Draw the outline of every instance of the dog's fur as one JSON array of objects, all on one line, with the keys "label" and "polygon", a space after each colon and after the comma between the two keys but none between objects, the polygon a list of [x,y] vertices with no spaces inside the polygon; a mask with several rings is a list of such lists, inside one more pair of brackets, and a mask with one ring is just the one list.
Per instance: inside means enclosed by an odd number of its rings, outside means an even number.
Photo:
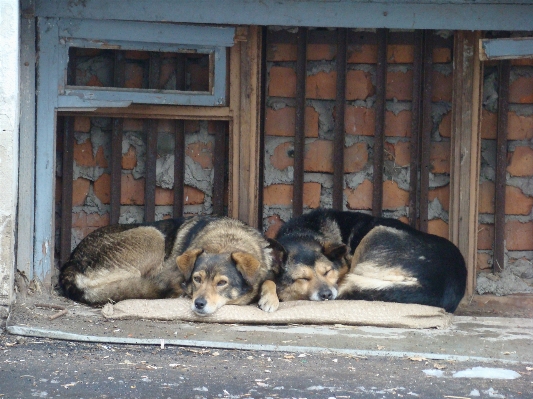
[{"label": "dog's fur", "polygon": [[88,235],[74,250],[69,260],[61,269],[59,281],[65,295],[72,299],[92,305],[100,305],[110,301],[138,298],[143,299],[177,297],[187,294],[193,297],[192,310],[201,316],[212,313],[224,304],[247,304],[257,299],[260,289],[262,295],[259,306],[266,311],[274,311],[279,303],[272,280],[263,284],[267,278],[272,278],[275,265],[269,244],[258,231],[234,219],[205,216],[186,219],[182,218],[143,224],[123,225],[114,225],[101,228]]},{"label": "dog's fur", "polygon": [[284,264],[276,281],[278,296],[283,301],[301,299],[320,300],[337,299],[356,299],[421,304],[441,307],[452,313],[464,295],[466,283],[466,268],[464,260],[458,248],[446,239],[419,231],[395,219],[374,217],[358,212],[319,209],[288,221],[279,231],[276,238],[283,248],[281,255]]}]

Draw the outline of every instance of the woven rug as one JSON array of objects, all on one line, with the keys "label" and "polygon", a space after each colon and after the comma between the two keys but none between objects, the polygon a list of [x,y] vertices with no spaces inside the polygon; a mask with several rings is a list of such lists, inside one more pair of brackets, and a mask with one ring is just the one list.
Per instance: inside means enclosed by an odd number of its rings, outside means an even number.
[{"label": "woven rug", "polygon": [[149,300],[135,299],[122,301],[115,304],[106,304],[102,310],[103,317],[111,319],[139,319],[175,321],[224,323],[253,324],[312,324],[317,325],[338,324],[362,326],[394,327],[399,328],[448,328],[451,324],[453,315],[440,308],[421,305],[371,301],[339,300],[322,302],[302,301],[282,302],[276,312],[268,313],[261,310],[255,305],[240,306],[232,305],[223,306],[213,314],[206,316],[199,316],[191,311],[191,300],[186,298]]}]

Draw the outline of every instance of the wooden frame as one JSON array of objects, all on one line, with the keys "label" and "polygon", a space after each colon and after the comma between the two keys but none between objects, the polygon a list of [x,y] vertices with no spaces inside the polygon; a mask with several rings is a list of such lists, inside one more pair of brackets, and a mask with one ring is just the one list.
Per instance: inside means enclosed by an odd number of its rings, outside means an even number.
[{"label": "wooden frame", "polygon": [[449,216],[450,240],[459,247],[467,263],[468,273],[466,294],[468,298],[475,294],[476,277],[478,213],[478,201],[480,162],[481,134],[480,127],[483,78],[482,65],[480,61],[478,41],[481,37],[481,31],[456,31],[455,34],[452,114],[451,151],[451,173],[450,188],[451,196]]}]

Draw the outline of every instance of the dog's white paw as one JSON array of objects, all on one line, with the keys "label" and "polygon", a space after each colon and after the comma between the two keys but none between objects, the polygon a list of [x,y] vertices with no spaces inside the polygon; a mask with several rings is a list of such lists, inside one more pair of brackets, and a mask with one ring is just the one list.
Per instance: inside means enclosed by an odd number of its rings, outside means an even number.
[{"label": "dog's white paw", "polygon": [[260,299],[258,303],[259,308],[267,312],[273,312],[277,310],[279,306],[279,300],[276,295],[266,294],[268,295],[263,295]]}]

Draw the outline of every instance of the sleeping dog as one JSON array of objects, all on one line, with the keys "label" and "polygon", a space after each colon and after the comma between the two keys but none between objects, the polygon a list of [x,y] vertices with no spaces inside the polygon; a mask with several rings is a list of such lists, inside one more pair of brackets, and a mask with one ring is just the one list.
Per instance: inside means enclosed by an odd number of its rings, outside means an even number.
[{"label": "sleeping dog", "polygon": [[465,293],[466,279],[466,268],[464,259],[457,247],[449,241],[441,237],[419,231],[395,219],[375,217],[358,212],[319,209],[292,219],[281,227],[276,237],[279,246],[278,253],[283,265],[276,281],[278,297],[283,301],[303,299],[316,300],[353,299],[420,304],[441,307],[450,312],[454,312]]},{"label": "sleeping dog", "polygon": [[249,304],[259,298],[259,305],[263,310],[274,311],[279,303],[275,291],[275,285],[271,280],[277,263],[273,262],[272,251],[267,240],[256,230],[237,220],[224,217],[202,216],[188,219],[183,218],[140,224],[107,226],[94,231],[80,242],[60,271],[59,282],[66,296],[74,300],[93,305],[102,305],[109,301],[118,301],[126,299],[148,299],[178,297],[186,294],[193,298],[191,309],[198,315],[209,315],[225,304]]}]

